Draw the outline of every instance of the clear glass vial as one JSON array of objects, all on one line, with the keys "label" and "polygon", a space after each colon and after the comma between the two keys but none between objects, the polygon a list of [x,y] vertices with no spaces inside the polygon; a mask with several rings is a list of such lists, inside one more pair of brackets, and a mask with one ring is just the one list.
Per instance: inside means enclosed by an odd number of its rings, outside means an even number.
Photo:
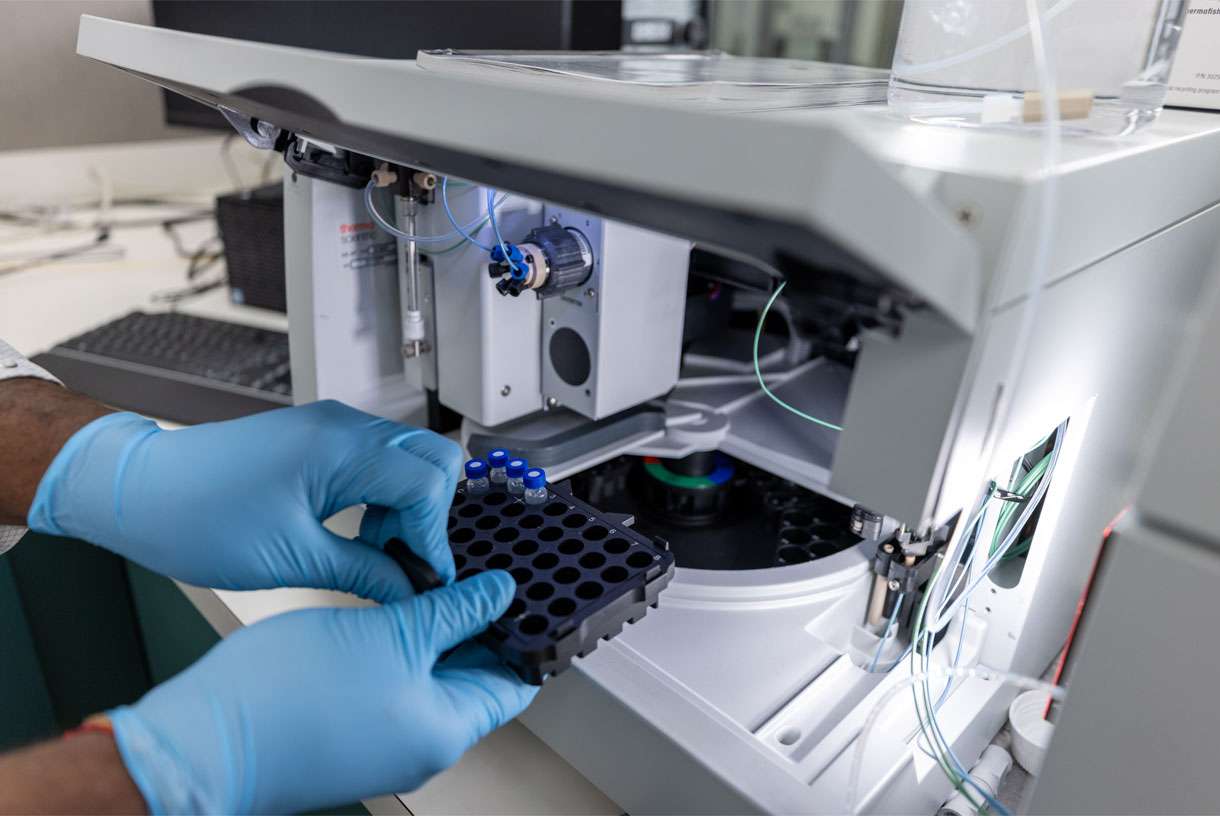
[{"label": "clear glass vial", "polygon": [[507,480],[506,465],[510,457],[509,451],[501,448],[491,450],[487,456],[487,461],[489,468],[489,477],[492,484],[495,485],[503,486]]},{"label": "clear glass vial", "polygon": [[522,496],[524,492],[524,487],[523,478],[528,466],[527,460],[523,458],[511,458],[506,465],[506,487],[509,494],[516,496]]},{"label": "clear glass vial", "polygon": [[490,490],[490,482],[488,474],[488,464],[481,459],[474,458],[467,461],[464,467],[467,491],[471,496],[486,493]]},{"label": "clear glass vial", "polygon": [[540,468],[529,468],[523,476],[524,492],[524,503],[532,505],[544,504],[549,497],[546,485],[546,475],[544,470]]}]

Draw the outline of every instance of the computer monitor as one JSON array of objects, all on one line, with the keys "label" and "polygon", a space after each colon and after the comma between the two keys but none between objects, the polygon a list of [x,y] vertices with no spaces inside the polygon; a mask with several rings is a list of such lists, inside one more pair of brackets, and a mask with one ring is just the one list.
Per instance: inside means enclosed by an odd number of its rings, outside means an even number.
[{"label": "computer monitor", "polygon": [[[614,0],[152,0],[153,19],[156,26],[197,33],[375,57],[409,59],[422,49],[614,50],[620,48],[622,33],[622,1]],[[165,117],[168,124],[223,129],[230,127],[215,110],[176,93],[165,91]]]}]

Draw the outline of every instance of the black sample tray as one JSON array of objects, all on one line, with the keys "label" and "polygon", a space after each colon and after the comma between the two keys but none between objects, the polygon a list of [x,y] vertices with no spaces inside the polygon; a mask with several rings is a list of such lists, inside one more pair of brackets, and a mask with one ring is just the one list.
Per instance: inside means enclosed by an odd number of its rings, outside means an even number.
[{"label": "black sample tray", "polygon": [[603,514],[571,495],[565,484],[549,486],[547,503],[528,506],[519,499],[497,491],[470,496],[464,482],[458,487],[448,521],[450,540],[460,580],[488,569],[506,569],[518,583],[516,595],[505,615],[490,626],[478,639],[503,658],[524,681],[539,686],[546,677],[564,671],[574,658],[593,652],[600,640],[617,636],[625,623],[635,623],[653,606],[675,572],[674,558],[663,545],[629,529],[632,517]]}]

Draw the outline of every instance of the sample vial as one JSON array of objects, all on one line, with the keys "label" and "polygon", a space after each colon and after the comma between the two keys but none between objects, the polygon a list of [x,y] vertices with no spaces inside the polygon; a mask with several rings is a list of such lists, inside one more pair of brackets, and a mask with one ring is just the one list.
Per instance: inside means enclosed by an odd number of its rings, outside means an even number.
[{"label": "sample vial", "polygon": [[480,459],[475,458],[467,461],[464,467],[468,493],[472,495],[487,493],[490,488],[487,463]]},{"label": "sample vial", "polygon": [[524,474],[528,468],[528,463],[526,459],[522,458],[512,458],[506,464],[506,486],[507,490],[510,495],[519,496],[523,495],[525,489],[523,481]]},{"label": "sample vial", "polygon": [[523,476],[524,494],[524,503],[533,505],[546,503],[548,496],[546,484],[546,475],[544,470],[540,468],[529,468]]},{"label": "sample vial", "polygon": [[490,482],[495,485],[503,486],[507,479],[506,468],[507,463],[510,457],[509,451],[501,448],[490,451],[487,457],[487,462],[489,466],[489,474]]}]

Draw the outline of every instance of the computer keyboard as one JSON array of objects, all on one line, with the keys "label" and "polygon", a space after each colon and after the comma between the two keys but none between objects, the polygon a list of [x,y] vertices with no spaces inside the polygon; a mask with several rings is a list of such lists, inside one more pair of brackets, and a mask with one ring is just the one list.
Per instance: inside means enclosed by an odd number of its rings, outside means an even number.
[{"label": "computer keyboard", "polygon": [[68,387],[111,405],[168,420],[189,424],[227,419],[293,404],[288,341],[286,333],[178,313],[146,313],[137,311],[73,338],[34,358],[35,362],[60,378]]}]

